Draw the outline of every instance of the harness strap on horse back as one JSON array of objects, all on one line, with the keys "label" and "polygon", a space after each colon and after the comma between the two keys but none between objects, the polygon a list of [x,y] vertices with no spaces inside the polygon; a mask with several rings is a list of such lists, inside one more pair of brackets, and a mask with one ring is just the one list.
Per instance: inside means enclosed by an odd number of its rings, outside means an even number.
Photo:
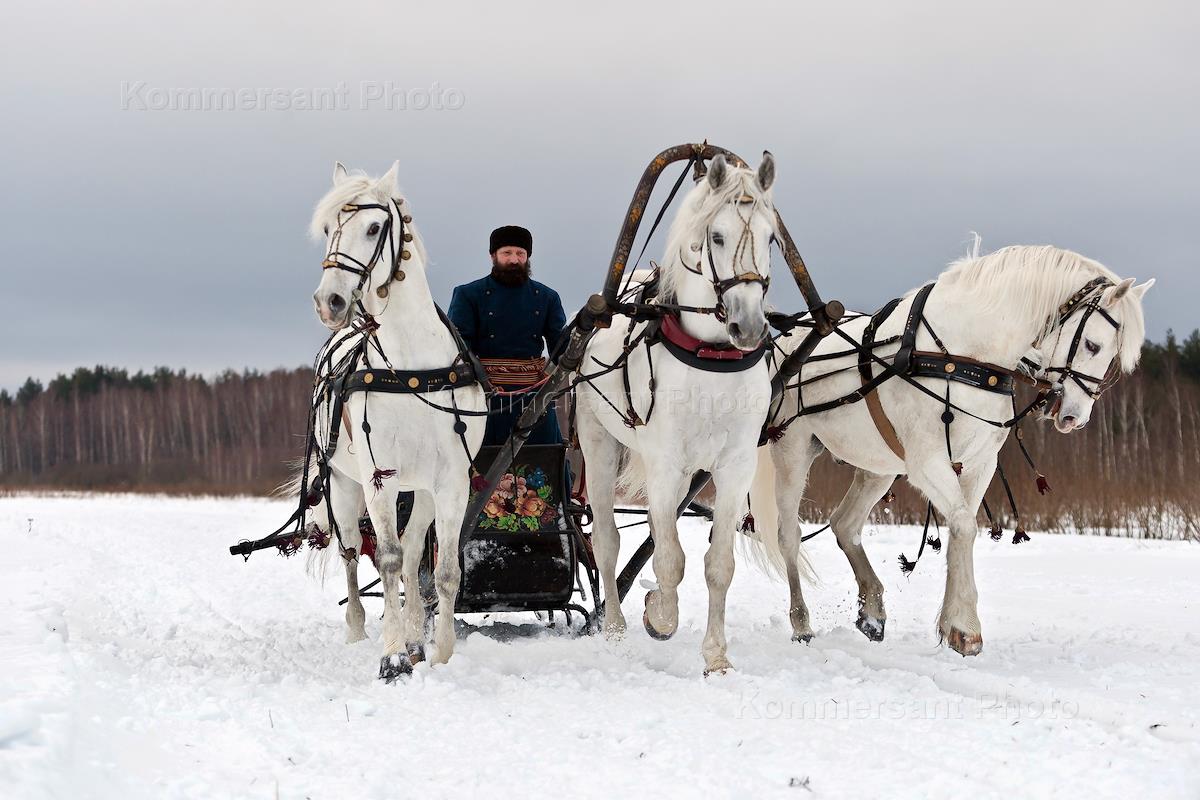
[{"label": "harness strap on horse back", "polygon": [[359,391],[411,394],[438,392],[469,385],[476,382],[476,378],[473,367],[469,364],[459,364],[448,368],[413,371],[382,369],[366,369],[355,371],[347,376],[343,385],[343,393],[347,395]]},{"label": "harness strap on horse back", "polygon": [[[878,327],[886,320],[901,301],[897,298],[892,300],[873,315],[864,330],[858,366],[867,408],[877,430],[891,451],[901,460],[905,460],[905,451],[892,424],[886,415],[875,389],[879,382],[874,375],[869,354],[873,353],[874,339]],[[884,369],[879,378],[885,378],[896,372],[896,367],[892,366]],[[906,326],[901,347],[902,352],[906,345],[911,347],[911,343]],[[927,293],[929,286],[920,291]],[[900,361],[898,354],[894,364]],[[914,308],[918,302],[914,299]],[[912,321],[912,312],[908,318]]]}]

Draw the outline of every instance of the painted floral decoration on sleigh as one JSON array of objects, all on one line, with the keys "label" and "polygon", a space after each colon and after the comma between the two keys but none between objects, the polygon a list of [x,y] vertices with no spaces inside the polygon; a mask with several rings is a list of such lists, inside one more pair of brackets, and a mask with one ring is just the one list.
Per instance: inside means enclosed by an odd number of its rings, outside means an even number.
[{"label": "painted floral decoration on sleigh", "polygon": [[[539,466],[519,465],[510,472],[505,473],[481,513],[477,524],[480,529],[502,530],[516,532],[524,530],[534,532],[545,529],[558,529],[559,515],[558,505],[544,469]],[[472,488],[476,493],[487,485],[482,475],[476,475],[472,480]]]}]

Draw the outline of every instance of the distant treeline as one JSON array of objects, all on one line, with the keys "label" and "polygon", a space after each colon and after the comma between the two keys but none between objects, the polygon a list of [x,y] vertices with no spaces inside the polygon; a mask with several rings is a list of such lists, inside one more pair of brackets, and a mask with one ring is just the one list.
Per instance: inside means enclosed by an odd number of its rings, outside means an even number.
[{"label": "distant treeline", "polygon": [[[312,376],[311,369],[232,372],[209,378],[161,367],[147,373],[100,366],[58,376],[45,386],[31,377],[14,395],[0,390],[0,489],[81,489],[223,494],[268,492],[287,478],[287,462],[302,456]],[[1119,381],[1098,403],[1087,429],[1063,437],[1047,425],[1030,422],[1022,426],[1026,443],[1052,487],[1050,495],[1038,496],[1033,475],[1011,438],[1002,456],[1024,525],[1031,530],[1084,530],[1119,535],[1129,531],[1152,537],[1200,536],[1200,330],[1180,342],[1170,333],[1163,344],[1146,343],[1138,372]],[[810,521],[824,520],[847,487],[849,470],[823,457],[815,467],[803,513]],[[876,521],[921,522],[925,503],[901,481],[887,515],[877,510]],[[1015,523],[998,480],[987,493],[988,504],[1008,529]]]}]

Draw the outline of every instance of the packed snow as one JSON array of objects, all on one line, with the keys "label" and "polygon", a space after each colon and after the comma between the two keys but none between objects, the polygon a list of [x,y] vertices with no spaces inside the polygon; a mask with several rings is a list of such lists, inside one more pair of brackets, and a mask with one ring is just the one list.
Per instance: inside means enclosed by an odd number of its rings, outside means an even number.
[{"label": "packed snow", "polygon": [[[246,563],[227,554],[228,544],[267,533],[289,514],[288,503],[253,499],[183,499],[112,495],[0,497],[0,595],[6,615],[0,633],[0,796],[7,798],[150,798],[641,797],[1122,797],[1200,798],[1200,547],[1193,543],[1039,535],[1019,547],[981,537],[976,549],[985,652],[968,660],[937,644],[935,626],[945,562],[929,549],[911,577],[899,573],[897,554],[915,555],[919,530],[875,525],[863,538],[887,589],[887,639],[871,644],[854,628],[855,592],[850,570],[829,533],[807,544],[823,583],[806,591],[817,636],[809,646],[789,641],[785,588],[741,560],[729,597],[728,628],[734,672],[703,678],[699,651],[707,603],[701,563],[707,530],[690,519],[682,531],[689,569],[682,588],[680,632],[669,642],[653,641],[640,627],[642,591],[634,589],[624,606],[631,628],[624,641],[571,635],[527,613],[465,617],[454,657],[446,666],[423,664],[402,684],[377,681],[381,603],[367,600],[369,641],[344,645],[340,576],[320,584],[305,572],[305,559],[258,553]],[[623,544],[628,555],[640,537],[635,529]]]}]

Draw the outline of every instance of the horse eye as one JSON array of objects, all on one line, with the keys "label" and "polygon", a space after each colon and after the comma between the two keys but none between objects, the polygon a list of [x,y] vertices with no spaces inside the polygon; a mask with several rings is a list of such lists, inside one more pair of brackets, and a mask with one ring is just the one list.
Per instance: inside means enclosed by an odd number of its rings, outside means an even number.
[{"label": "horse eye", "polygon": [[723,246],[724,243],[724,239],[722,235],[718,233],[712,233],[712,241],[714,245],[719,246]]},{"label": "horse eye", "polygon": [[329,226],[327,225],[325,226],[324,227],[324,233],[327,237],[329,233]]},{"label": "horse eye", "polygon": [[1085,346],[1089,353],[1093,356],[1098,354],[1100,350],[1100,346],[1091,340],[1085,339]]},{"label": "horse eye", "polygon": [[367,236],[374,236],[378,234],[381,226],[377,222],[370,225],[367,231]]}]

